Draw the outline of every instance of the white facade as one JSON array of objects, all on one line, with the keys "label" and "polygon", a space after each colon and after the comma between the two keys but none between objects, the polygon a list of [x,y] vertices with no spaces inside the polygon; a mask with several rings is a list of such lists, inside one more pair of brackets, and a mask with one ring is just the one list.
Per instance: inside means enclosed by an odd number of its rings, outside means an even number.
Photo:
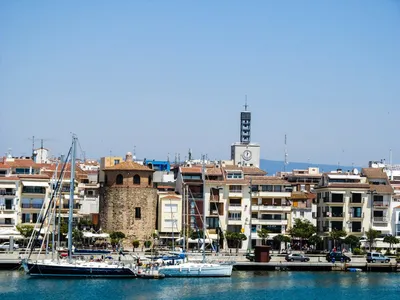
[{"label": "white facade", "polygon": [[7,178],[0,178],[0,229],[11,229],[15,230],[15,227],[18,223],[18,214],[20,210],[18,204],[19,200],[18,195],[18,185],[19,181],[15,180],[7,180]]},{"label": "white facade", "polygon": [[260,167],[260,146],[257,144],[251,143],[249,144],[235,143],[231,145],[231,158],[234,162],[235,165]]},{"label": "white facade", "polygon": [[173,236],[175,240],[179,237],[182,230],[182,196],[174,193],[164,193],[166,194],[159,193],[158,225],[157,227],[160,234],[160,238],[171,239]]}]

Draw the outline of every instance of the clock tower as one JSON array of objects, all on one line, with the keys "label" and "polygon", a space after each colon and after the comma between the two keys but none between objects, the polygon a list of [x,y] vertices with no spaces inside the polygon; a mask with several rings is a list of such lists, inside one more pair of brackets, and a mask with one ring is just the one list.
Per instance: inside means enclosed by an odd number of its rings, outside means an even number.
[{"label": "clock tower", "polygon": [[240,142],[231,145],[231,159],[233,160],[235,165],[250,166],[260,167],[260,145],[250,142],[251,132],[251,112],[247,110],[248,106],[247,101],[247,95],[244,106],[245,110],[241,112],[240,117]]}]

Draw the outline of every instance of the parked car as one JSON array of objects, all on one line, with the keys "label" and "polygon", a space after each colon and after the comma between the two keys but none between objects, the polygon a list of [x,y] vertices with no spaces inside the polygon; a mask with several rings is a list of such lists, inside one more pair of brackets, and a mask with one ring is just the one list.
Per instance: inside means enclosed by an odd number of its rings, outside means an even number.
[{"label": "parked car", "polygon": [[376,263],[374,262],[388,263],[390,262],[390,258],[380,253],[376,252],[368,252],[367,255],[366,259],[368,263]]},{"label": "parked car", "polygon": [[303,254],[289,254],[285,256],[285,260],[288,261],[292,261],[290,262],[296,261],[307,262],[311,259]]},{"label": "parked car", "polygon": [[351,258],[347,256],[340,252],[331,252],[326,255],[326,260],[331,263],[334,258],[335,262],[350,262],[351,260]]},{"label": "parked car", "polygon": [[[8,242],[4,242],[0,244],[0,249],[5,250],[9,250],[10,248],[10,243]],[[15,250],[19,249],[19,245],[15,243],[14,242],[13,249],[14,250]]]}]

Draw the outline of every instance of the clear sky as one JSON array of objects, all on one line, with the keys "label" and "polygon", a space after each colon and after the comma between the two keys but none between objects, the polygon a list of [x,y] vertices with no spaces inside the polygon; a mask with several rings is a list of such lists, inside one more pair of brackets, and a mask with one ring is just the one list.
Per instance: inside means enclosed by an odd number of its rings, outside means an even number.
[{"label": "clear sky", "polygon": [[14,155],[31,155],[31,136],[45,139],[44,144],[55,155],[67,152],[71,138],[70,132],[76,132],[87,157],[96,158],[109,155],[123,155],[136,147],[137,157],[162,160],[179,152],[182,160],[190,147],[195,158],[206,153],[211,159],[229,159],[230,144],[239,140],[239,118],[246,94],[252,113],[252,142],[260,143],[263,159],[282,160],[284,156],[284,135],[287,134],[289,161],[299,161],[363,166],[370,160],[388,159],[392,148],[394,162],[400,163],[400,145],[398,139],[398,116],[400,109],[400,1],[393,0],[311,1],[210,1],[18,1],[0,1],[0,154],[11,148]]}]

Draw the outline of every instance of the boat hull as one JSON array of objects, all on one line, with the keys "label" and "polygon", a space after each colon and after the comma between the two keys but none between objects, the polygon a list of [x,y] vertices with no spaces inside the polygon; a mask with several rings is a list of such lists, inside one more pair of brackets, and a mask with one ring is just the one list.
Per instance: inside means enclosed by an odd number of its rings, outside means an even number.
[{"label": "boat hull", "polygon": [[37,277],[90,277],[95,278],[99,277],[108,278],[129,278],[136,277],[136,274],[131,268],[118,266],[109,266],[105,267],[92,265],[87,266],[83,266],[71,264],[70,265],[64,264],[55,264],[35,263],[31,263],[23,263],[24,268],[27,274]]},{"label": "boat hull", "polygon": [[179,265],[167,266],[159,268],[159,273],[163,274],[167,277],[230,277],[232,273],[232,265],[205,264],[183,264]]}]

